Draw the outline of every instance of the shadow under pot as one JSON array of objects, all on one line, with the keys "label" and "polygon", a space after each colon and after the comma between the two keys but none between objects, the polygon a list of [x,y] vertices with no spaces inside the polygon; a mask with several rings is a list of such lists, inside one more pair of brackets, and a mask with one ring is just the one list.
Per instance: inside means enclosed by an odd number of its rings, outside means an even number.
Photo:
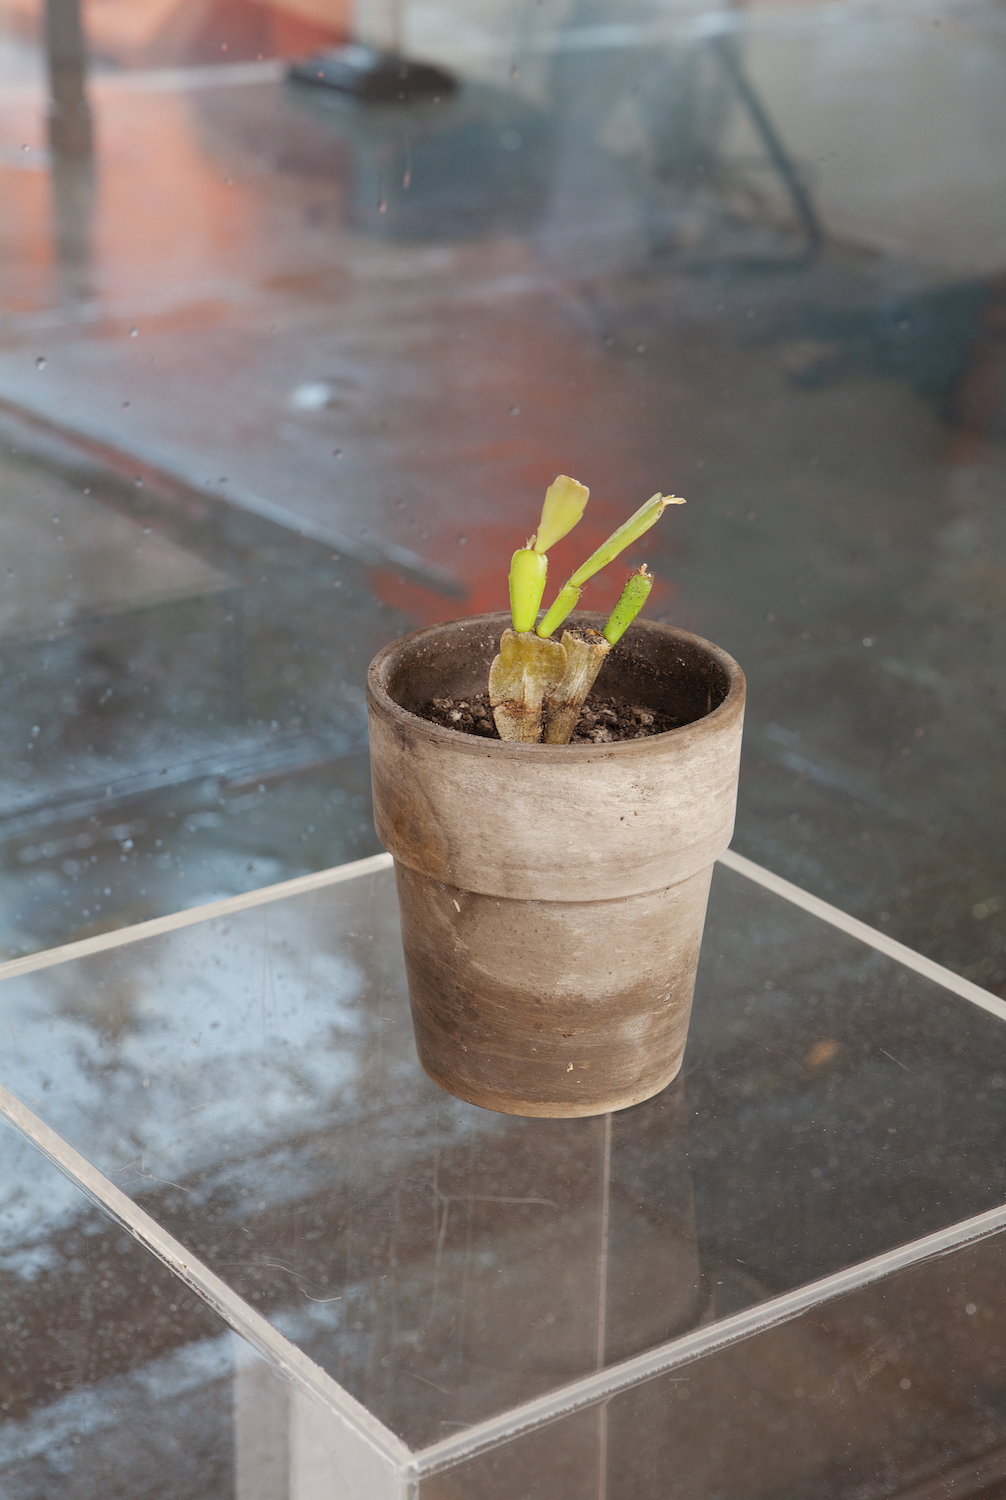
[{"label": "shadow under pot", "polygon": [[[548,1117],[589,1116],[626,1108],[659,1092],[677,1075],[683,1056],[712,868],[732,836],[745,695],[744,674],[728,654],[694,634],[650,622],[636,622],[606,658],[596,684],[597,693],[671,714],[681,726],[644,738],[599,744],[513,744],[447,729],[420,716],[430,700],[482,694],[509,615],[498,613],[432,626],[393,642],[374,659],[368,672],[368,708],[376,830],[394,860],[411,1007],[420,1062],[433,1081],[462,1100],[503,1113]],[[605,617],[581,611],[569,623],[601,629]]]}]

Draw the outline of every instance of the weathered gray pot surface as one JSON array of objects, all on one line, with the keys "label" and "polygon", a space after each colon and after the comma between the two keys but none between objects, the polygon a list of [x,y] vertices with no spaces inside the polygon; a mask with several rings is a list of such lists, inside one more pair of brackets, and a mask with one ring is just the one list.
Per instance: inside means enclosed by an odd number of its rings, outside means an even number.
[{"label": "weathered gray pot surface", "polygon": [[[688,632],[638,621],[605,660],[595,691],[669,710],[690,723],[650,738],[603,744],[560,746],[510,744],[452,731],[417,716],[429,699],[482,692],[507,616],[501,612],[431,627],[394,642],[374,659],[367,678],[376,832],[395,860],[410,998],[420,1060],[434,1081],[463,1100],[506,1113],[554,1117],[593,1115],[634,1105],[665,1087],[681,1067],[713,862],[729,843],[733,827],[745,691],[744,674],[728,654]],[[602,626],[604,617],[580,612],[572,622]]]}]

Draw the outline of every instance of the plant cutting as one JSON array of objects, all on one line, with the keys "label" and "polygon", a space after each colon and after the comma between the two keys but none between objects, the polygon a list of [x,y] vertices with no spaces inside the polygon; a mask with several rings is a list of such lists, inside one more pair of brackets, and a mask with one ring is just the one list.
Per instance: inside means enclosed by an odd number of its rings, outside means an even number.
[{"label": "plant cutting", "polygon": [[[510,563],[510,611],[432,626],[391,644],[371,663],[367,688],[377,835],[394,857],[411,1006],[420,1061],[435,1082],[464,1100],[502,1112],[553,1117],[599,1114],[640,1102],[667,1085],[681,1066],[712,867],[732,834],[745,691],[743,673],[727,653],[687,631],[637,618],[653,584],[645,565],[633,567],[618,604],[608,616],[576,608],[584,585],[642,535],[677,498],[654,495],[572,574],[540,619],[550,549],[577,524],[587,500],[586,487],[563,475],[548,489],[538,529]],[[582,731],[601,693],[614,729]]]},{"label": "plant cutting", "polygon": [[509,577],[512,629],[504,631],[489,676],[489,692],[495,724],[501,739],[524,743],[568,743],[605,655],[619,639],[645,603],[653,584],[644,564],[630,575],[621,597],[601,632],[590,630],[586,636],[565,631],[559,643],[551,638],[577,605],[584,585],[654,524],[668,504],[686,503],[677,497],[655,494],[609,537],[568,579],[539,625],[538,616],[547,578],[547,551],[579,522],[589,497],[587,487],[561,474],[547,490],[539,526],[534,536],[513,555]]}]

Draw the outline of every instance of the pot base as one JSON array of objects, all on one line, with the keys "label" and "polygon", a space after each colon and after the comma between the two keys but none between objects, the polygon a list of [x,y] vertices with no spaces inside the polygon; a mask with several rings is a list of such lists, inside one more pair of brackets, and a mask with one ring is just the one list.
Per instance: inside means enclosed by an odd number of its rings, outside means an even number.
[{"label": "pot base", "polygon": [[711,870],[706,870],[666,889],[603,901],[520,901],[487,896],[443,884],[402,865],[395,864],[412,1015],[420,1061],[430,1077],[454,1096],[499,1112],[553,1118],[604,1114],[638,1103],[663,1089],[679,1070],[684,1049]]},{"label": "pot base", "polygon": [[518,1116],[555,1119],[592,1117],[616,1112],[644,1102],[662,1091],[678,1076],[682,1063],[683,1055],[668,1073],[656,1081],[651,1080],[645,1087],[603,1100],[595,1098],[588,1102],[572,1101],[556,1101],[552,1102],[511,1097],[490,1089],[462,1091],[457,1082],[439,1075],[419,1056],[425,1073],[444,1091],[470,1104],[495,1112]]}]

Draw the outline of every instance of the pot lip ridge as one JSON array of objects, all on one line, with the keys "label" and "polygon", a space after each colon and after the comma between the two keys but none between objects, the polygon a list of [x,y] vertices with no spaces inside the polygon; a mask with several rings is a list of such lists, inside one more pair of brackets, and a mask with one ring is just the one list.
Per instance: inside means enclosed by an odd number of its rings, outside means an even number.
[{"label": "pot lip ridge", "polygon": [[[373,659],[367,671],[367,700],[373,712],[392,722],[403,733],[456,753],[501,759],[554,764],[560,751],[564,761],[578,762],[633,758],[720,735],[743,715],[746,691],[745,675],[736,661],[722,648],[689,631],[648,620],[635,621],[628,634],[639,629],[689,642],[710,654],[726,672],[730,685],[726,696],[716,708],[689,724],[638,739],[583,745],[516,744],[474,735],[436,724],[396,704],[384,685],[392,662],[402,650],[423,639],[453,628],[492,624],[504,628],[510,621],[509,611],[499,611],[443,622],[416,630],[387,644]],[[577,611],[579,616],[595,612]]]}]

